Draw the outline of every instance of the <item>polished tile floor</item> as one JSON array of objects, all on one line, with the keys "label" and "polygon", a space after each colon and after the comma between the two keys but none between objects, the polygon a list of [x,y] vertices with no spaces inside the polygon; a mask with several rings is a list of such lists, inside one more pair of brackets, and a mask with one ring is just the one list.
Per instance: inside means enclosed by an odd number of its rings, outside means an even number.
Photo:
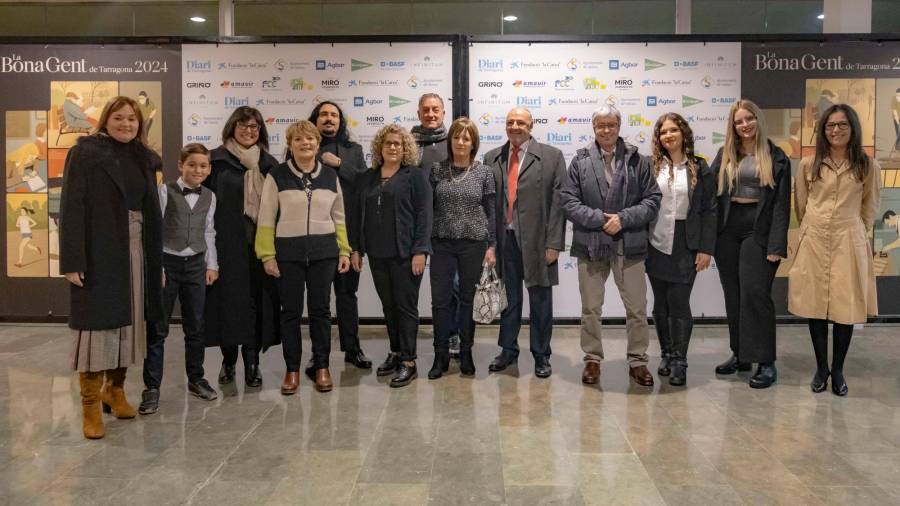
[{"label": "polished tile floor", "polygon": [[[534,377],[531,357],[523,354],[517,370],[488,375],[487,366],[495,352],[496,327],[479,328],[475,351],[478,372],[475,379],[460,378],[456,364],[442,380],[425,379],[432,357],[427,326],[420,335],[420,379],[405,389],[392,389],[372,372],[345,366],[339,353],[332,354],[333,393],[315,393],[304,376],[298,396],[282,397],[278,390],[284,367],[278,347],[263,356],[264,388],[245,389],[242,381],[211,403],[185,395],[182,354],[176,326],[167,351],[167,368],[160,413],[131,420],[106,419],[107,438],[94,442],[82,439],[77,377],[66,369],[69,337],[62,326],[0,326],[0,504],[208,504],[213,505],[296,504],[450,504],[697,504],[829,504],[900,504],[900,326],[880,326],[857,330],[846,369],[851,394],[846,398],[809,392],[813,362],[805,326],[780,328],[779,384],[760,392],[746,386],[747,374],[716,379],[712,367],[727,356],[726,330],[719,326],[698,328],[691,346],[688,388],[641,387],[627,381],[624,328],[610,327],[606,341],[608,355],[598,387],[582,387],[578,327],[558,327],[554,338],[553,377],[544,380]],[[364,328],[364,348],[373,360],[383,360],[387,348],[380,327]],[[125,390],[136,405],[142,387],[139,369],[133,369]],[[214,385],[221,357],[215,348],[207,351],[207,376]]]}]

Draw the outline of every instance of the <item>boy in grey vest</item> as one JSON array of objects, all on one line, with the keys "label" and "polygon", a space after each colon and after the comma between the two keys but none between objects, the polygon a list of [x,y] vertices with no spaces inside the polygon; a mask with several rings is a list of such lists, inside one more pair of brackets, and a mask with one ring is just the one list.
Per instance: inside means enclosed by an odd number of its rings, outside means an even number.
[{"label": "boy in grey vest", "polygon": [[181,176],[177,181],[159,185],[159,194],[163,217],[163,250],[164,284],[163,297],[166,320],[152,325],[147,337],[147,356],[144,361],[143,376],[145,386],[139,411],[143,415],[155,413],[158,409],[161,382],[163,373],[164,343],[169,331],[168,318],[171,314],[176,298],[180,299],[185,341],[185,363],[189,393],[205,400],[214,400],[218,395],[205,379],[203,367],[205,347],[203,336],[203,320],[206,286],[214,283],[219,276],[215,240],[214,218],[216,199],[212,191],[202,186],[202,182],[209,176],[211,169],[208,150],[202,144],[190,143],[181,150],[178,166]]}]

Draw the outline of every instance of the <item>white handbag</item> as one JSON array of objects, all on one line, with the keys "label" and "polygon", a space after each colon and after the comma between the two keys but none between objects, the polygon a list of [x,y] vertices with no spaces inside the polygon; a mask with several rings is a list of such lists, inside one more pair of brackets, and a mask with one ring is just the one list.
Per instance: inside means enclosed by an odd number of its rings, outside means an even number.
[{"label": "white handbag", "polygon": [[503,282],[497,275],[496,270],[492,267],[484,266],[480,281],[476,287],[473,303],[473,320],[478,323],[489,324],[501,316],[502,311],[506,309],[508,303],[505,288]]}]

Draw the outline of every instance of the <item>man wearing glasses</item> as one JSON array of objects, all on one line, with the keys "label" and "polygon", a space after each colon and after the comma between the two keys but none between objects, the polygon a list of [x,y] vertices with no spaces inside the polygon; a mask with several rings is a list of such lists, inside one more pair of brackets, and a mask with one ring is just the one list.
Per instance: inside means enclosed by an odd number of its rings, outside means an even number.
[{"label": "man wearing glasses", "polygon": [[[324,101],[315,106],[308,120],[317,126],[322,138],[319,154],[319,159],[323,165],[330,167],[338,172],[345,208],[345,216],[356,216],[356,183],[360,175],[367,170],[361,145],[350,140],[343,112],[335,102]],[[359,368],[368,369],[372,367],[372,363],[362,351],[359,336],[358,303],[357,294],[361,272],[351,268],[347,273],[336,273],[334,281],[335,300],[341,350],[345,352],[345,361]],[[348,228],[356,225],[350,219],[347,223],[349,236],[353,236],[354,232]]]},{"label": "man wearing glasses", "polygon": [[591,115],[595,141],[577,152],[571,163],[561,193],[561,203],[567,218],[574,224],[571,256],[578,258],[578,274],[582,303],[581,345],[585,355],[582,383],[596,384],[600,375],[600,363],[603,359],[601,314],[605,296],[605,283],[611,271],[626,309],[627,353],[631,379],[643,386],[653,386],[654,379],[647,367],[649,336],[646,314],[646,299],[645,260],[648,250],[648,225],[658,213],[661,195],[648,158],[639,154],[637,148],[620,138],[621,114],[613,105],[603,105]]}]

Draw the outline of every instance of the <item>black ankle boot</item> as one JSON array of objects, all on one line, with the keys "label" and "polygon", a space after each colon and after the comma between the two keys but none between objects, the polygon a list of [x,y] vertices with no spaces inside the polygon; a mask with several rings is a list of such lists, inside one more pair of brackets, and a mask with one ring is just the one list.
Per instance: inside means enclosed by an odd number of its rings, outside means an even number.
[{"label": "black ankle boot", "polygon": [[832,374],[832,391],[835,395],[842,396],[846,396],[848,393],[848,388],[842,370],[834,371],[833,369]]},{"label": "black ankle boot", "polygon": [[679,357],[672,358],[671,376],[669,378],[669,384],[673,386],[684,386],[686,383],[686,370],[688,366],[686,360]]},{"label": "black ankle boot", "polygon": [[830,373],[827,369],[825,370],[817,370],[812,381],[810,385],[811,391],[814,393],[818,393],[822,392],[827,388],[827,384]]},{"label": "black ankle boot", "polygon": [[737,355],[732,355],[730,358],[715,368],[715,373],[721,375],[727,375],[734,374],[739,371],[750,371],[752,368],[752,364],[739,361]]},{"label": "black ankle boot", "polygon": [[473,376],[476,371],[475,367],[471,347],[466,349],[460,349],[460,373],[465,376]]},{"label": "black ankle boot", "polygon": [[760,363],[754,376],[749,379],[749,386],[752,388],[760,389],[769,387],[777,381],[777,369],[775,368],[774,363]]},{"label": "black ankle boot", "polygon": [[428,374],[428,379],[436,379],[441,378],[443,373],[449,369],[450,356],[449,351],[435,351],[435,356],[433,364]]},{"label": "black ankle boot", "polygon": [[661,350],[660,358],[660,362],[657,373],[661,376],[669,376],[671,372],[672,341],[671,338],[669,320],[665,315],[653,312],[654,324]]}]

